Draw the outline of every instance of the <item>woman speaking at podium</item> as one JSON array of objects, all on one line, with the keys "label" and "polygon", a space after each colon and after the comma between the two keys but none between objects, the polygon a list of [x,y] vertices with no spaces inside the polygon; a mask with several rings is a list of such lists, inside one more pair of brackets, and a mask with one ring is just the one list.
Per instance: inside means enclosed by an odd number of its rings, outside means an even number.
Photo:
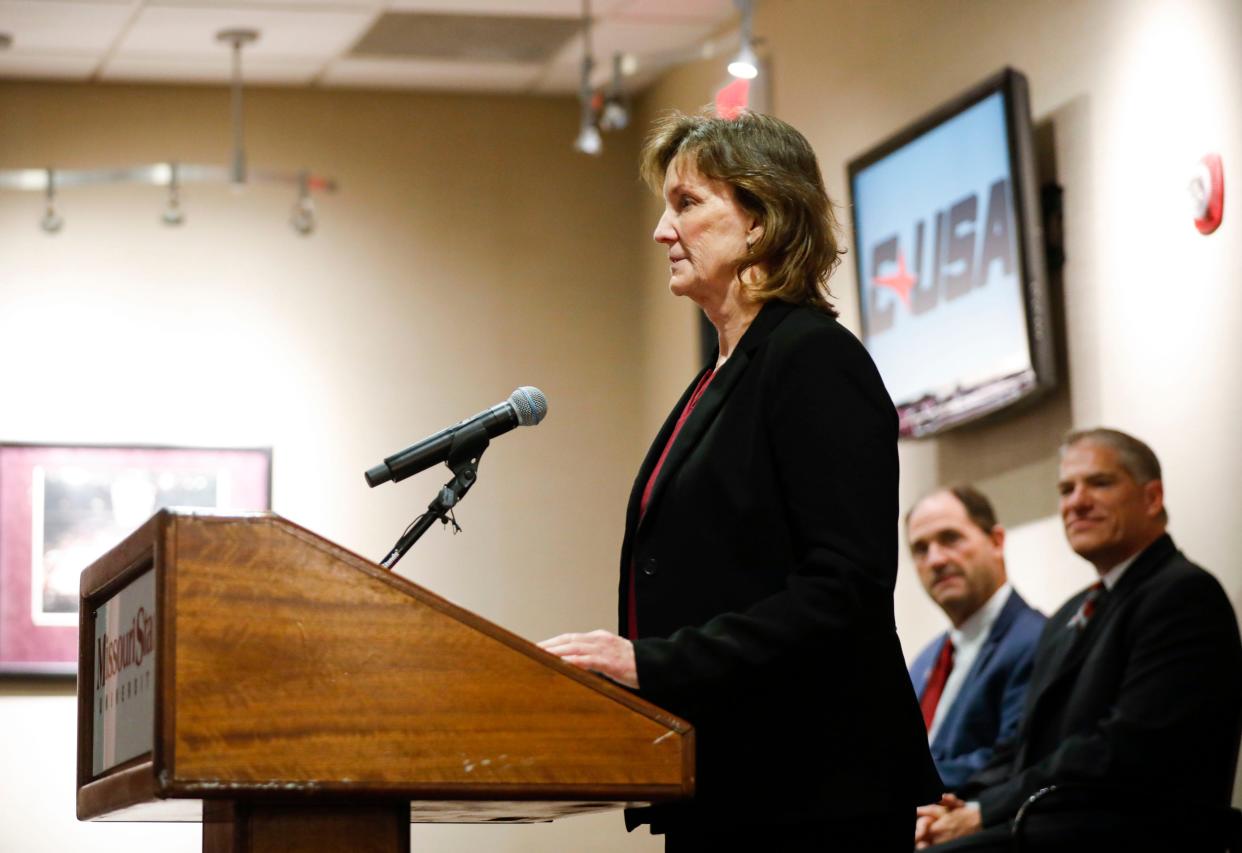
[{"label": "woman speaking at podium", "polygon": [[671,292],[696,302],[717,330],[718,351],[691,382],[658,433],[638,472],[628,506],[620,569],[620,633],[564,634],[541,644],[570,663],[602,673],[695,724],[697,781],[694,801],[627,812],[628,827],[648,822],[670,851],[725,850],[909,851],[916,804],[935,800],[941,791],[894,625],[892,598],[897,564],[897,416],[871,358],[857,339],[836,321],[826,282],[840,255],[833,211],[813,152],[802,134],[778,119],[746,112],[734,119],[674,113],[657,122],[643,149],[642,176],[663,198],[664,210],[652,237],[667,250]]}]

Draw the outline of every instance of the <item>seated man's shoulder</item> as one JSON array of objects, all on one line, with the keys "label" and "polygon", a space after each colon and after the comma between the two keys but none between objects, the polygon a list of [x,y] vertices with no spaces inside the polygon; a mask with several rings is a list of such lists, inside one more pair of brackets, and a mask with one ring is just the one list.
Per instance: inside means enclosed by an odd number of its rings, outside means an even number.
[{"label": "seated man's shoulder", "polygon": [[1187,632],[1196,635],[1207,632],[1217,635],[1230,649],[1238,647],[1238,622],[1233,607],[1223,586],[1213,574],[1194,563],[1178,551],[1160,569],[1143,578],[1133,590],[1125,595],[1124,608],[1133,612],[1132,624],[1147,627],[1151,635],[1182,636]]},{"label": "seated man's shoulder", "polygon": [[1009,605],[1013,610],[1012,618],[1005,623],[1005,637],[1007,645],[1019,651],[1034,647],[1038,641],[1047,620],[1043,613],[1026,603],[1015,591]]},{"label": "seated man's shoulder", "polygon": [[1031,628],[1041,629],[1047,620],[1046,616],[1039,610],[1029,604],[1015,592],[1014,596],[1020,605],[1014,619],[1016,625],[1029,630]]},{"label": "seated man's shoulder", "polygon": [[1159,570],[1146,577],[1140,587],[1148,596],[1162,596],[1176,590],[1178,594],[1195,594],[1209,598],[1219,598],[1227,602],[1227,595],[1223,587],[1215,575],[1192,561],[1180,552],[1175,552]]}]

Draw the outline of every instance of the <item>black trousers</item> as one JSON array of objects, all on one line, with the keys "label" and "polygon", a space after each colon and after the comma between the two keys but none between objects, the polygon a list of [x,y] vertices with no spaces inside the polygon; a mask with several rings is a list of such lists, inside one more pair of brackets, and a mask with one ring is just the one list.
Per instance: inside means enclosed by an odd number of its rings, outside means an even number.
[{"label": "black trousers", "polygon": [[725,826],[708,829],[675,829],[666,834],[665,853],[726,853],[730,851],[753,851],[757,853],[881,853],[911,853],[915,816],[913,808],[897,812],[852,819],[783,825],[731,827]]}]

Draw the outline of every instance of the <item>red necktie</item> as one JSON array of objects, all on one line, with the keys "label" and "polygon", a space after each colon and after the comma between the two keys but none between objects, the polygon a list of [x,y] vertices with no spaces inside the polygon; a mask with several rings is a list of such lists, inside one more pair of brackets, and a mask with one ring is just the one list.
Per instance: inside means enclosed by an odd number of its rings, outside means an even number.
[{"label": "red necktie", "polygon": [[1090,620],[1096,608],[1098,601],[1104,590],[1104,585],[1102,581],[1096,581],[1089,589],[1078,610],[1067,625],[1082,632]]},{"label": "red necktie", "polygon": [[950,638],[946,637],[940,653],[932,670],[921,698],[920,703],[926,727],[930,731],[938,703],[943,693],[946,682],[953,667],[954,647]]}]

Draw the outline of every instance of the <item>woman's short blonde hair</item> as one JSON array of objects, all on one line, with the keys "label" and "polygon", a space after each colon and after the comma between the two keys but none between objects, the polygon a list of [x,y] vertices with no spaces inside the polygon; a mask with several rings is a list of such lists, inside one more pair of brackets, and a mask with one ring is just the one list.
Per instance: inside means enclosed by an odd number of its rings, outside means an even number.
[{"label": "woman's short blonde hair", "polygon": [[666,171],[675,158],[689,157],[702,176],[730,184],[740,205],[759,219],[763,234],[738,263],[739,280],[746,269],[759,266],[766,273],[757,280],[743,284],[751,298],[762,303],[773,299],[812,306],[836,317],[827,282],[843,251],[838,244],[839,227],[814,153],[804,136],[790,125],[771,116],[746,112],[730,120],[705,113],[694,115],[674,111],[658,119],[644,143],[641,165],[641,176],[657,194],[661,194]]}]

